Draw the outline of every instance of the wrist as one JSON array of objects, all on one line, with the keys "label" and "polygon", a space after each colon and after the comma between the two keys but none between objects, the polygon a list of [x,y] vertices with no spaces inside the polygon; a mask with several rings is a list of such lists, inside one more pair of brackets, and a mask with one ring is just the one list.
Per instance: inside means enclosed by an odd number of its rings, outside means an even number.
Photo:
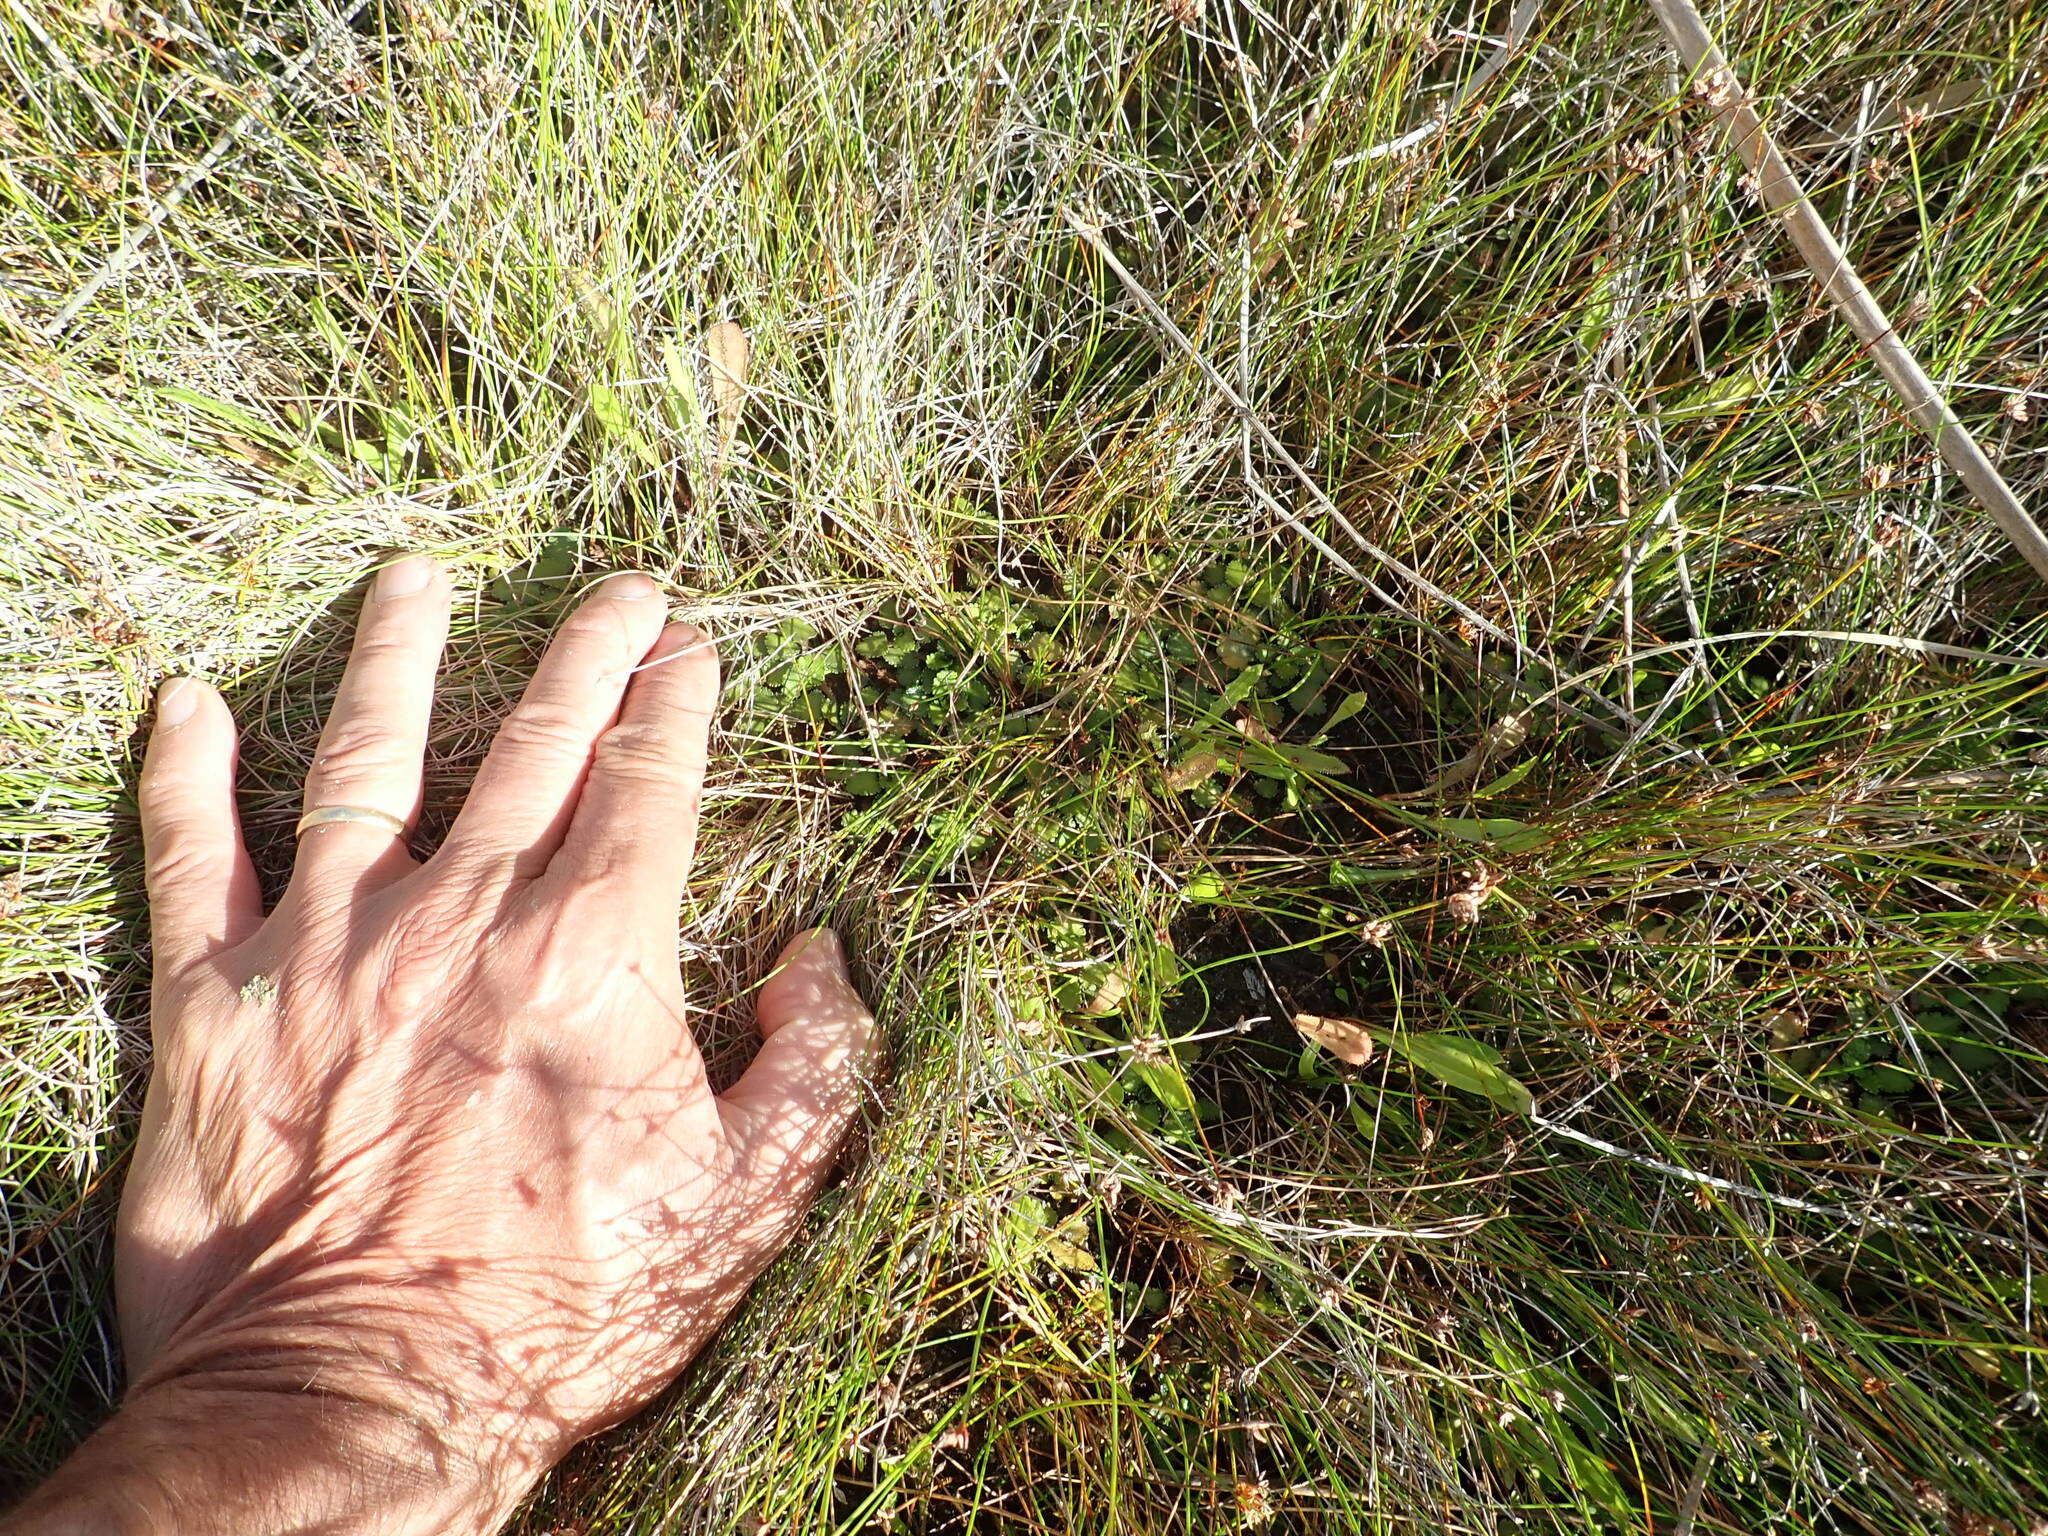
[{"label": "wrist", "polygon": [[139,1389],[27,1503],[0,1522],[4,1536],[274,1536],[318,1531],[325,1536],[483,1536],[501,1525],[525,1490],[487,1472],[463,1450],[407,1413],[320,1386],[185,1377]]}]

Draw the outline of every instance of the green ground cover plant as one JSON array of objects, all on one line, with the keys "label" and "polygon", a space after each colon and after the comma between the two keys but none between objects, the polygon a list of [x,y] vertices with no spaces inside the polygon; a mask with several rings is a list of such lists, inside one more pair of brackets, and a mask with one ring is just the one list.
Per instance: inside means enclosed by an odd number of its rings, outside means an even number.
[{"label": "green ground cover plant", "polygon": [[[1495,73],[1507,5],[934,0],[923,5],[269,0],[7,0],[0,65],[0,1481],[48,1469],[118,1391],[106,1248],[146,1047],[147,940],[131,788],[152,686],[190,669],[226,687],[245,726],[245,820],[267,878],[283,872],[300,776],[343,657],[354,587],[395,548],[433,551],[464,581],[429,772],[429,840],[552,622],[595,571],[645,568],[722,641],[731,683],[687,929],[712,1055],[730,1071],[764,955],[800,921],[844,927],[896,1053],[845,1178],[733,1327],[659,1408],[574,1457],[523,1519],[540,1532],[1856,1532],[1975,1536],[2048,1530],[2039,1276],[2048,1084],[2048,612],[2039,583],[1904,416],[1767,215],[1645,8],[1629,0],[1546,3]],[[1708,17],[1860,270],[2023,501],[2048,502],[2048,94],[2040,13],[2025,3],[1736,0]]]}]

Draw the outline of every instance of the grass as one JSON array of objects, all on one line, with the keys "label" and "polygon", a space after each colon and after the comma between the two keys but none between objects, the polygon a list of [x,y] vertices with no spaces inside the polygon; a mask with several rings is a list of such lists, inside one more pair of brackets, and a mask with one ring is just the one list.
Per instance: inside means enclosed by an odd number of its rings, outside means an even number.
[{"label": "grass", "polygon": [[[0,669],[0,1211],[0,1476],[48,1468],[117,1391],[105,1249],[146,1035],[146,934],[129,788],[151,685],[189,667],[229,687],[248,732],[246,820],[273,878],[358,581],[394,546],[435,551],[466,579],[430,778],[441,817],[558,611],[588,572],[637,565],[725,639],[734,678],[685,954],[728,1065],[763,953],[797,921],[846,925],[898,1059],[850,1174],[728,1335],[659,1409],[572,1459],[525,1517],[528,1532],[1183,1531],[2040,1532],[2048,1512],[2037,1285],[2048,1103],[2043,670],[2048,628],[2035,580],[1904,419],[1748,193],[1641,5],[1610,0],[1545,5],[1524,50],[1456,107],[1506,8],[947,0],[920,7],[516,3],[395,7],[11,2],[0,38]],[[2024,501],[2048,503],[2047,61],[2027,6],[1745,0],[1710,17],[1855,261]],[[251,121],[118,275],[89,289],[132,227],[247,113]],[[703,335],[727,318],[751,341],[743,407],[723,424]],[[1290,1013],[1357,1019],[1377,1040],[1363,1066],[1305,1044]],[[1459,606],[1380,568],[1330,508]],[[1100,236],[1152,304],[1123,284],[1074,221]]]}]

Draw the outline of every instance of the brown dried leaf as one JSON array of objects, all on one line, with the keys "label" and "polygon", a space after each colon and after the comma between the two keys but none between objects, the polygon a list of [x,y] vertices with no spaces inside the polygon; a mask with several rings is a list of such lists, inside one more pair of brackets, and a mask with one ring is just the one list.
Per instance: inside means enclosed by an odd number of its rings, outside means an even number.
[{"label": "brown dried leaf", "polygon": [[1375,1048],[1373,1038],[1367,1026],[1355,1019],[1298,1012],[1291,1017],[1294,1027],[1307,1038],[1315,1042],[1337,1058],[1355,1066],[1365,1066],[1371,1061]]},{"label": "brown dried leaf", "polygon": [[719,459],[726,459],[735,440],[745,401],[750,355],[750,341],[744,329],[735,322],[723,319],[706,330],[704,341],[710,367]]},{"label": "brown dried leaf", "polygon": [[1081,1010],[1083,1014],[1093,1017],[1107,1016],[1118,1011],[1133,992],[1132,982],[1121,970],[1110,969],[1104,976],[1095,993]]}]

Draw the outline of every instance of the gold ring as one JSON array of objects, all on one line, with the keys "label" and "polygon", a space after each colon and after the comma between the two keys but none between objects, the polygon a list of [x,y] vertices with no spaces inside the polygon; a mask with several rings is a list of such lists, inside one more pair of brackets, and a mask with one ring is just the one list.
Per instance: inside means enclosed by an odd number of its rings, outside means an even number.
[{"label": "gold ring", "polygon": [[396,837],[406,836],[406,824],[402,819],[377,809],[350,805],[328,805],[309,810],[298,821],[295,828],[295,837],[302,837],[309,829],[321,825],[335,823],[359,823],[377,827]]}]

